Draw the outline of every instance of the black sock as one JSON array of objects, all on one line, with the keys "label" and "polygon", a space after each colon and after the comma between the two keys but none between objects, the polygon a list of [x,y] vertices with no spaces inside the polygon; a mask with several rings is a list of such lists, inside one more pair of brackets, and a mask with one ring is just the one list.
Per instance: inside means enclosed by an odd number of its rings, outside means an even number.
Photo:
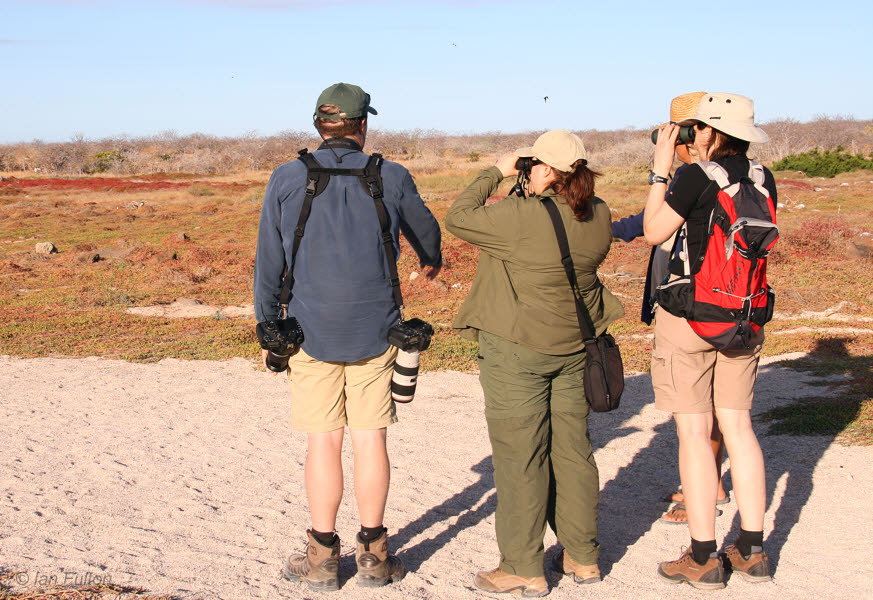
[{"label": "black sock", "polygon": [[361,543],[368,543],[373,541],[379,538],[386,531],[385,527],[381,525],[376,527],[365,527],[362,525],[359,535]]},{"label": "black sock", "polygon": [[327,533],[321,532],[311,529],[310,531],[314,539],[322,546],[327,547],[331,546],[335,543],[337,535],[332,531]]},{"label": "black sock", "polygon": [[740,533],[736,541],[735,546],[744,558],[748,558],[753,552],[753,547],[757,547],[759,553],[762,549],[763,545],[763,531],[753,532],[747,531],[741,528]]},{"label": "black sock", "polygon": [[717,545],[715,540],[705,541],[699,541],[692,538],[691,542],[692,558],[700,565],[706,564],[712,554],[717,552]]}]

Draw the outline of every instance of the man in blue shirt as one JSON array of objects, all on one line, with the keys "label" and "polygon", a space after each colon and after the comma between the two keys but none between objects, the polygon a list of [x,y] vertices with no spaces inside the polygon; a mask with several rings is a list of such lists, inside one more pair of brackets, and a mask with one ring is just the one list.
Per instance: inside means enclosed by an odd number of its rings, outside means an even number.
[{"label": "man in blue shirt", "polygon": [[[357,536],[358,585],[377,586],[401,579],[405,572],[399,560],[388,553],[387,531],[383,524],[390,470],[386,444],[387,426],[397,421],[390,385],[397,349],[387,343],[388,330],[400,321],[400,310],[393,296],[390,266],[374,201],[358,176],[332,173],[326,187],[312,200],[311,211],[296,255],[292,258],[293,241],[308,182],[307,168],[300,159],[280,165],[273,173],[266,190],[260,223],[254,281],[255,311],[259,322],[278,318],[280,311],[279,301],[285,269],[294,275],[288,314],[297,318],[305,336],[300,350],[290,358],[288,370],[292,397],[292,427],[308,433],[305,479],[311,519],[306,553],[289,557],[284,570],[287,579],[302,579],[314,590],[336,590],[340,543],[334,527],[343,491],[342,448],[345,425],[349,427],[355,458],[355,492],[362,527]],[[370,105],[370,96],[357,86],[340,82],[323,91],[316,104],[313,123],[325,142],[311,154],[323,168],[363,169],[370,157],[362,151],[366,138],[369,114],[378,114]],[[401,230],[431,279],[437,276],[442,264],[440,226],[424,204],[408,171],[396,162],[383,161],[381,168],[384,205],[395,256],[399,255],[399,234]]]}]

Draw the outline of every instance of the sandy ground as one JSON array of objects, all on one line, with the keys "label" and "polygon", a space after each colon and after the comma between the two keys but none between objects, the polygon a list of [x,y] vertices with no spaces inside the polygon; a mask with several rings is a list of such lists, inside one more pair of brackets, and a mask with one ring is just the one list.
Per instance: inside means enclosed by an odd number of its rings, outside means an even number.
[{"label": "sandy ground", "polygon": [[[289,394],[283,377],[271,377],[244,360],[137,364],[97,359],[1,359],[0,372],[0,567],[17,572],[18,583],[83,583],[99,577],[188,599],[315,598],[304,586],[279,579],[283,557],[302,547],[308,509],[302,486],[304,436],[289,429]],[[496,566],[498,559],[493,527],[496,502],[481,394],[476,374],[441,372],[422,375],[416,401],[399,408],[401,422],[389,430],[393,481],[386,518],[393,545],[411,572],[402,582],[376,591],[358,588],[354,580],[353,537],[357,523],[347,470],[347,493],[337,525],[343,539],[342,592],[331,597],[448,599],[484,597],[472,587],[472,572]],[[765,425],[759,426],[768,469],[767,550],[775,564],[775,582],[753,585],[733,577],[724,591],[709,593],[726,598],[873,598],[871,490],[873,449],[835,445],[830,438],[763,435]],[[550,571],[551,598],[686,598],[708,593],[660,582],[655,573],[657,561],[675,558],[688,540],[687,527],[657,522],[666,506],[657,499],[677,483],[675,429],[666,416],[655,410],[648,375],[632,375],[620,410],[590,418],[602,486],[600,528],[604,582],[582,588]],[[756,412],[799,397],[823,393],[811,377],[775,366],[764,366],[758,379]],[[717,521],[719,540],[737,535],[739,524],[734,501]],[[546,561],[558,551],[555,538],[546,534]]]}]

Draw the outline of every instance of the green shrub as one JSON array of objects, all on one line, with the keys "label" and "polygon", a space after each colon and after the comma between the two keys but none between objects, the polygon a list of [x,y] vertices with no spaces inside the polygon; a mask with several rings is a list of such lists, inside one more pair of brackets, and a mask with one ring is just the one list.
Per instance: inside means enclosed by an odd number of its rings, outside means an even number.
[{"label": "green shrub", "polygon": [[853,171],[867,169],[873,170],[873,154],[869,159],[859,153],[854,155],[845,151],[841,145],[834,150],[826,150],[822,152],[818,148],[799,154],[790,155],[773,164],[773,170],[786,170],[803,171],[807,176],[833,177],[838,174]]},{"label": "green shrub", "polygon": [[196,183],[191,185],[188,189],[188,193],[193,196],[199,197],[210,196],[214,196],[214,191],[206,185]]},{"label": "green shrub", "polygon": [[121,150],[112,150],[97,153],[89,157],[88,161],[82,170],[88,174],[103,173],[122,163],[127,159]]},{"label": "green shrub", "polygon": [[480,160],[481,156],[479,152],[475,151],[471,151],[468,156],[469,162],[477,162]]}]

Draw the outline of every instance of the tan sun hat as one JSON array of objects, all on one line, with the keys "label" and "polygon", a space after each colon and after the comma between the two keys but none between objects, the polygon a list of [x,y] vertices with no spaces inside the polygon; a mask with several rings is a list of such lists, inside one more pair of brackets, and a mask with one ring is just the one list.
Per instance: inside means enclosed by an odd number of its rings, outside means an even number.
[{"label": "tan sun hat", "polygon": [[531,147],[520,148],[514,152],[518,157],[535,157],[544,163],[562,172],[572,172],[574,163],[578,160],[588,158],[582,139],[577,135],[565,130],[552,130],[541,135]]},{"label": "tan sun hat", "polygon": [[706,92],[695,92],[680,95],[672,99],[670,106],[670,121],[674,123],[681,123],[684,121],[693,120],[695,116],[702,97],[706,95]]},{"label": "tan sun hat", "polygon": [[751,99],[737,94],[725,93],[709,93],[702,97],[694,119],[704,123],[724,133],[741,140],[757,143],[763,143],[769,141],[769,136],[760,128],[754,124],[754,105]]}]

